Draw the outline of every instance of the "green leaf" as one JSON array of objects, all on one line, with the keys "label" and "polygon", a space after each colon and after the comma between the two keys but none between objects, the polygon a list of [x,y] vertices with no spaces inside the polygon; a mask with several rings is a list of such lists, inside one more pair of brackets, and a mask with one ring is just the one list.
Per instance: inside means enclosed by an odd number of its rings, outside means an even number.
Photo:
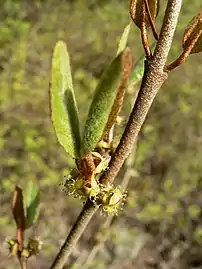
[{"label": "green leaf", "polygon": [[122,75],[120,78],[120,82],[119,87],[117,91],[116,97],[106,124],[104,132],[101,138],[107,141],[108,141],[109,136],[112,126],[116,123],[117,117],[120,111],[123,104],[125,93],[128,83],[128,79],[130,76],[132,65],[132,55],[128,47],[126,52],[126,47],[130,30],[131,23],[129,23],[124,29],[124,30],[119,41],[119,43],[116,56],[117,55],[118,55],[125,50],[122,69]]},{"label": "green leaf", "polygon": [[84,132],[83,142],[82,155],[84,155],[92,151],[95,147],[102,135],[109,117],[113,103],[114,103],[116,96],[122,71],[122,56],[124,52],[123,52],[117,56],[106,70],[101,78],[100,82],[98,83],[92,103],[90,108],[85,127]]},{"label": "green leaf", "polygon": [[112,134],[113,133],[110,134],[111,131],[113,127],[116,123],[117,122],[117,118],[121,110],[124,100],[126,90],[128,86],[128,82],[131,74],[132,66],[132,54],[129,48],[127,47],[124,52],[123,54],[122,61],[122,74],[120,78],[119,87],[118,86],[116,97],[109,116],[102,137],[106,142],[114,138],[110,138]]},{"label": "green leaf", "polygon": [[[129,86],[133,86],[137,84],[142,78],[144,73],[144,64],[146,57],[145,59],[145,54],[143,54],[137,62],[132,71],[131,74],[129,81]],[[156,45],[156,42],[157,41],[153,42],[151,46],[151,50],[153,51]]]},{"label": "green leaf", "polygon": [[[143,16],[142,17],[143,11],[143,1],[145,0],[131,0],[130,5],[130,11],[131,17],[139,29],[140,27],[141,29],[141,25]],[[147,0],[152,20],[154,22],[157,15],[158,15],[159,7],[159,0]],[[150,24],[149,19],[147,13],[146,14],[146,19],[145,24],[146,22],[146,27],[150,27]]]},{"label": "green leaf", "polygon": [[183,45],[182,43],[183,49],[185,49],[193,44],[192,43],[196,36],[198,36],[198,39],[194,45],[191,51],[191,54],[198,53],[202,51],[202,13],[200,13],[192,19],[187,28],[185,31],[183,39]]},{"label": "green leaf", "polygon": [[67,50],[66,45],[63,41],[58,41],[55,46],[53,54],[52,63],[51,77],[50,90],[50,107],[52,123],[56,133],[59,142],[69,154],[73,157],[78,157],[80,148],[80,138],[79,121],[78,117],[76,101],[73,88],[71,72],[69,55]]},{"label": "green leaf", "polygon": [[24,201],[26,212],[26,229],[30,228],[37,220],[37,219],[39,215],[39,207],[40,203],[39,194],[39,189],[38,185],[36,181],[32,179],[28,180],[25,187],[24,188]]},{"label": "green leaf", "polygon": [[125,28],[120,39],[118,47],[117,54],[118,55],[125,50],[127,43],[130,30],[131,23],[129,23]]},{"label": "green leaf", "polygon": [[16,186],[14,190],[12,199],[12,203],[11,208],[12,206],[12,212],[18,229],[21,229],[19,230],[24,231],[25,227],[25,218],[23,202],[23,196],[22,189],[18,186]]},{"label": "green leaf", "polygon": [[138,61],[134,67],[131,73],[131,75],[129,81],[129,85],[132,85],[133,86],[139,82],[142,78],[144,73],[144,69],[145,55],[143,55]]}]

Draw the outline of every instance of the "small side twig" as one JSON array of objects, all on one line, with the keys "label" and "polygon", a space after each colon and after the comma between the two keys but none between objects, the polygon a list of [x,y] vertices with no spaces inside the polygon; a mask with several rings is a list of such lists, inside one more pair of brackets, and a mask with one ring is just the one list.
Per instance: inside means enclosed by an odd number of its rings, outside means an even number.
[{"label": "small side twig", "polygon": [[[126,191],[131,179],[134,174],[134,167],[132,167],[132,163],[133,165],[136,157],[136,142],[135,144],[135,149],[134,147],[135,152],[128,158],[126,164],[126,168],[127,168],[122,181],[121,183],[121,187],[122,191]],[[105,243],[108,239],[109,238],[105,237],[98,241],[97,243],[90,252],[86,258],[86,259],[82,266],[83,268],[84,269],[88,269],[90,265],[96,256],[98,252],[102,249]],[[99,230],[101,234],[102,232],[102,231],[110,228],[116,219],[117,216],[109,215],[111,216],[108,216],[104,223],[101,226]],[[133,105],[133,99],[131,99],[131,108]]]},{"label": "small side twig", "polygon": [[27,269],[27,259],[23,257],[20,255],[19,254],[18,258],[20,266],[21,269]]},{"label": "small side twig", "polygon": [[147,59],[149,59],[151,57],[151,53],[149,45],[147,32],[146,23],[146,12],[144,2],[142,2],[142,14],[141,29],[140,28],[141,32],[141,35],[143,47],[144,48]]},{"label": "small side twig", "polygon": [[167,8],[165,14],[163,24],[157,45],[154,52],[152,59],[146,60],[145,65],[145,70],[142,82],[139,93],[128,122],[125,130],[118,146],[109,164],[109,169],[105,172],[101,178],[101,182],[104,184],[111,184],[114,180],[123,164],[125,160],[132,151],[134,142],[136,141],[137,137],[152,103],[158,91],[167,78],[167,72],[164,72],[164,68],[167,58],[172,42],[181,6],[182,0],[168,0]]},{"label": "small side twig", "polygon": [[165,14],[163,23],[159,37],[154,53],[155,65],[157,65],[159,70],[163,72],[168,55],[172,42],[174,34],[178,19],[179,13],[181,8],[182,0],[168,0],[168,2],[166,10],[166,14]]},{"label": "small side twig", "polygon": [[148,16],[149,21],[152,31],[153,35],[156,40],[158,40],[158,34],[154,23],[151,15],[150,9],[148,3],[148,1],[146,0],[144,0],[144,4],[146,9],[146,12]]},{"label": "small side twig", "polygon": [[[108,239],[108,237],[105,237],[100,239],[90,252],[82,266],[84,269],[88,269],[90,265],[96,256],[103,247],[106,242]],[[128,168],[125,173],[123,179],[121,183],[121,187],[122,191],[126,191],[131,179],[134,174],[134,168],[130,168],[130,163],[133,162],[134,162],[135,156],[137,154],[133,153],[135,154],[131,155],[131,158],[128,158],[127,163],[128,163],[127,168]],[[102,231],[110,229],[117,217],[118,216],[111,215],[109,216],[108,216],[104,223],[101,226],[98,232],[102,234]]]},{"label": "small side twig", "polygon": [[177,59],[167,66],[165,68],[165,72],[168,72],[174,69],[184,63],[187,58],[190,54],[195,45],[202,34],[202,28],[194,37],[191,42],[190,46],[186,47],[182,53]]},{"label": "small side twig", "polygon": [[[161,31],[153,57],[145,62],[145,71],[139,93],[131,114],[127,125],[120,142],[109,164],[109,169],[105,172],[101,178],[102,183],[107,184],[113,182],[125,160],[131,152],[134,144],[151,105],[158,91],[167,78],[167,73],[164,69],[167,58],[172,42],[182,2],[182,0],[168,0],[168,2]],[[69,255],[95,212],[97,208],[93,204],[92,202],[88,201],[84,207],[75,224],[66,239],[65,242],[57,255],[50,269],[62,269]]]}]

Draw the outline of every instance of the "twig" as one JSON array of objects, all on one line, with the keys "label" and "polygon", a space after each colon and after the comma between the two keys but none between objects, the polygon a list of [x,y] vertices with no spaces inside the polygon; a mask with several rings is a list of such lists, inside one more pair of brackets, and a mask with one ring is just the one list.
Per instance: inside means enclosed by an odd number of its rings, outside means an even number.
[{"label": "twig", "polygon": [[17,229],[17,233],[16,237],[18,242],[18,253],[17,255],[20,266],[21,269],[27,269],[27,258],[23,257],[22,254],[23,247],[24,243],[24,229],[23,231],[22,227],[20,227]]},{"label": "twig", "polygon": [[131,152],[133,148],[133,145],[136,140],[150,107],[158,91],[167,78],[167,72],[164,72],[164,68],[171,45],[179,14],[182,0],[168,0],[167,8],[165,13],[164,20],[160,35],[152,59],[146,60],[145,65],[145,70],[142,82],[139,93],[125,130],[118,146],[109,164],[109,169],[102,175],[101,182],[104,184],[108,184],[113,182],[124,162],[127,157]]},{"label": "twig", "polygon": [[18,250],[20,254],[23,249],[24,236],[24,232],[22,228],[23,227],[18,227],[17,229],[16,236],[18,243]]},{"label": "twig", "polygon": [[[132,177],[134,173],[134,168],[131,168],[132,164],[133,163],[134,163],[136,155],[136,143],[135,145],[135,150],[134,154],[130,155],[130,156],[127,160],[127,161],[126,165],[127,169],[124,175],[123,179],[121,183],[121,187],[122,191],[126,191]],[[82,266],[83,268],[84,269],[88,269],[93,260],[96,256],[97,254],[103,246],[108,239],[107,237],[100,239],[99,241],[93,248],[90,252]],[[102,231],[110,228],[116,219],[116,216],[111,215],[109,216],[108,216],[104,223],[99,230],[99,231],[102,235]]]},{"label": "twig", "polygon": [[140,28],[141,32],[141,35],[143,47],[144,48],[147,59],[149,59],[151,57],[151,53],[149,45],[147,33],[146,22],[146,14],[144,2],[142,2],[142,14],[141,29]]},{"label": "twig", "polygon": [[97,208],[89,199],[84,206],[80,214],[70,232],[61,248],[54,261],[51,267],[49,268],[54,269],[62,269],[66,262],[74,247],[91,219],[95,212],[96,212]]},{"label": "twig", "polygon": [[159,38],[157,45],[154,52],[154,57],[153,62],[154,60],[154,65],[158,68],[160,72],[164,72],[163,71],[168,55],[172,42],[174,34],[178,19],[179,13],[181,8],[182,0],[168,0],[168,2],[165,14],[164,19]]},{"label": "twig", "polygon": [[[116,176],[128,155],[132,152],[133,145],[137,138],[139,132],[145,119],[149,109],[159,89],[167,78],[167,74],[164,70],[165,63],[170,49],[180,10],[182,0],[168,0],[167,8],[165,14],[163,24],[157,45],[152,58],[146,61],[145,66],[145,70],[143,79],[139,93],[127,125],[120,142],[110,162],[108,170],[102,175],[102,183],[107,184],[113,182]],[[50,269],[62,269],[74,246],[82,234],[85,228],[95,212],[97,208],[88,200],[81,213],[56,257]]]},{"label": "twig", "polygon": [[80,252],[76,259],[75,259],[73,267],[76,269],[78,269],[82,268],[84,269],[83,267],[83,263],[85,262],[89,255],[89,251],[86,247],[86,249],[82,249],[82,252]]},{"label": "twig", "polygon": [[21,269],[27,269],[27,259],[26,258],[21,256],[21,252],[20,255],[19,254],[18,259],[20,266]]},{"label": "twig", "polygon": [[156,40],[158,40],[158,34],[156,30],[155,25],[152,18],[150,11],[149,4],[148,6],[148,1],[146,0],[144,0],[144,4],[146,8],[146,12],[148,16],[149,21],[152,31],[153,35]]},{"label": "twig", "polygon": [[165,67],[165,71],[167,72],[172,70],[184,63],[187,58],[190,54],[193,48],[202,34],[202,28],[194,37],[190,45],[191,46],[187,46],[180,56],[174,61],[172,63]]},{"label": "twig", "polygon": [[[101,238],[99,241],[93,248],[90,252],[85,262],[82,266],[83,269],[88,269],[90,265],[96,256],[97,254],[104,245],[105,243],[108,239],[106,236],[105,238]],[[126,172],[121,183],[121,188],[123,191],[127,190],[127,187],[132,177],[134,168],[133,169],[129,168]],[[110,215],[110,217],[109,215],[102,226],[101,226],[100,231],[101,235],[103,230],[110,229],[115,220],[116,220],[117,216]],[[134,155],[133,158],[134,160]]]}]

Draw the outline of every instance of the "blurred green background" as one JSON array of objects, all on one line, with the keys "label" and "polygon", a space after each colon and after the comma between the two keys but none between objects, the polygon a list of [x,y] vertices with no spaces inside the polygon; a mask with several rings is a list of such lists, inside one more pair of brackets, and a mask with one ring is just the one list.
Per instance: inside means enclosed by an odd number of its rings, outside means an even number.
[{"label": "blurred green background", "polygon": [[[23,185],[29,178],[34,178],[39,182],[41,193],[41,211],[38,223],[26,235],[39,237],[43,242],[42,252],[35,258],[30,259],[29,268],[48,268],[64,238],[82,208],[82,204],[74,198],[66,196],[62,189],[63,176],[68,174],[74,163],[57,142],[49,117],[48,93],[51,55],[55,42],[59,39],[66,40],[69,49],[81,123],[84,123],[93,92],[102,72],[116,53],[117,43],[125,26],[129,21],[129,1],[123,0],[60,0],[34,1],[12,0],[2,0],[0,6],[0,177],[0,269],[9,269],[18,268],[16,261],[9,256],[4,242],[15,235],[15,227],[10,208],[11,195],[15,184]],[[128,198],[118,218],[114,218],[111,225],[99,232],[99,226],[106,221],[106,216],[101,216],[99,212],[88,227],[79,243],[74,250],[67,268],[123,268],[127,269],[132,268],[181,268],[186,269],[202,266],[202,108],[202,53],[190,56],[185,64],[172,72],[156,98],[139,137],[136,154],[134,152],[120,173],[117,182],[130,179],[128,190]],[[171,61],[179,55],[184,30],[189,21],[200,11],[201,1],[184,0],[178,26],[169,59]],[[129,41],[135,63],[143,52],[141,45],[139,31],[132,25]],[[121,114],[126,122],[130,109],[130,105],[138,89],[137,86],[128,92],[124,109]],[[166,2],[162,0],[161,10],[156,23],[159,30]],[[96,245],[103,236],[106,244]]]}]

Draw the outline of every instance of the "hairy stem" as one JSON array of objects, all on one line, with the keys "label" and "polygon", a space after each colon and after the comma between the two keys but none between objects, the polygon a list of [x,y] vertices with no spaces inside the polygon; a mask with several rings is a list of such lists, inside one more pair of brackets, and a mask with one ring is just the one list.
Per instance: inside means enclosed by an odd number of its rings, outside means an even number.
[{"label": "hairy stem", "polygon": [[162,73],[168,56],[168,55],[172,42],[179,15],[182,2],[182,0],[168,0],[168,2],[165,14],[164,19],[159,38],[156,48],[154,52],[154,61],[157,69]]},{"label": "hairy stem", "polygon": [[146,57],[147,58],[149,59],[151,57],[151,53],[149,45],[147,32],[146,23],[146,12],[144,2],[142,2],[142,14],[141,29],[140,28],[141,32],[141,35],[143,47],[145,51]]},{"label": "hairy stem", "polygon": [[[102,175],[102,183],[108,184],[109,182],[113,182],[116,176],[123,164],[125,160],[132,150],[133,149],[133,145],[137,138],[139,132],[145,119],[151,105],[158,91],[166,79],[168,74],[164,70],[164,68],[171,45],[179,14],[182,0],[168,0],[167,8],[165,13],[163,25],[161,31],[153,57],[145,61],[145,70],[140,90],[127,125],[120,142],[110,162],[108,170]],[[89,200],[84,207],[76,222],[55,259],[50,269],[62,269],[67,259],[84,230],[97,209]]]},{"label": "hairy stem", "polygon": [[104,184],[112,183],[117,175],[125,160],[131,152],[133,148],[133,145],[136,140],[140,130],[145,120],[146,116],[157,93],[160,88],[167,78],[167,72],[164,71],[164,68],[171,45],[177,23],[178,18],[181,6],[182,0],[168,0],[167,8],[166,10],[162,27],[158,42],[152,58],[145,61],[145,70],[142,82],[139,93],[128,122],[125,130],[118,146],[109,164],[109,168],[103,175],[100,181]]},{"label": "hairy stem", "polygon": [[112,184],[116,176],[123,164],[125,160],[131,152],[133,148],[133,145],[137,138],[139,132],[145,119],[149,109],[158,91],[166,79],[167,77],[167,73],[160,73],[153,68],[152,62],[149,60],[145,60],[145,71],[140,90],[138,94],[137,98],[125,130],[118,146],[110,161],[109,168],[103,175],[100,181],[104,184]]},{"label": "hairy stem", "polygon": [[147,0],[144,0],[144,5],[145,3],[146,10],[148,17],[149,21],[152,31],[153,35],[156,40],[158,40],[158,34],[156,30],[154,22],[151,15],[149,5]]},{"label": "hairy stem", "polygon": [[202,33],[202,28],[194,37],[190,45],[191,46],[186,47],[185,49],[179,57],[174,61],[166,67],[165,66],[165,71],[167,71],[167,72],[172,70],[184,63],[187,58],[191,53],[192,50],[200,37],[201,37]]},{"label": "hairy stem", "polygon": [[[93,248],[89,253],[85,261],[82,265],[82,268],[84,269],[88,269],[89,267],[92,263],[96,256],[99,252],[104,246],[109,237],[105,236],[102,236],[94,247]],[[135,167],[131,168],[131,164],[134,164],[136,150],[136,146],[135,149],[135,153],[131,155],[130,156],[127,160],[126,168],[127,168],[122,181],[121,183],[121,187],[122,191],[126,191],[131,179],[134,175],[134,168]],[[94,238],[96,237],[99,232],[101,235],[103,235],[104,230],[109,230],[117,219],[117,216],[111,215],[109,216],[108,216],[104,223],[101,226],[99,230],[99,231],[94,234]]]}]

